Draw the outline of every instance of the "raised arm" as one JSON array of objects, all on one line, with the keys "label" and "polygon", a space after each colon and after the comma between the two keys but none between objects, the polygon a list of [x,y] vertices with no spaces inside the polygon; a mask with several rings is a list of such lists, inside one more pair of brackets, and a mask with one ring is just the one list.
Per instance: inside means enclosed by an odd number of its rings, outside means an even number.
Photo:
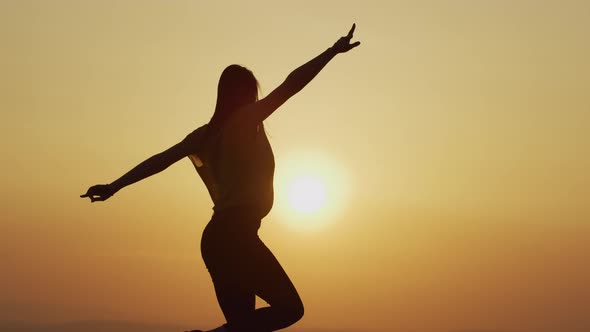
[{"label": "raised arm", "polygon": [[162,152],[152,156],[139,164],[115,181],[109,184],[101,184],[90,187],[86,193],[79,197],[89,197],[91,202],[98,201],[103,201],[107,199],[123,188],[139,181],[143,179],[158,173],[164,170],[174,163],[187,155],[185,145],[181,142]]},{"label": "raised arm", "polygon": [[253,118],[256,122],[260,122],[264,120],[293,95],[300,91],[316,76],[335,55],[347,52],[356,46],[361,45],[359,41],[350,44],[355,28],[355,23],[346,36],[342,37],[332,46],[308,62],[291,72],[283,83],[274,90],[266,97],[248,107],[244,113],[249,118]]},{"label": "raised arm", "polygon": [[199,152],[206,140],[206,127],[202,126],[189,134],[179,143],[162,152],[151,157],[142,162],[115,181],[109,184],[102,184],[93,186],[88,189],[86,193],[79,197],[89,197],[91,202],[98,201],[103,201],[107,199],[123,188],[164,170],[177,161],[190,154],[195,154]]}]

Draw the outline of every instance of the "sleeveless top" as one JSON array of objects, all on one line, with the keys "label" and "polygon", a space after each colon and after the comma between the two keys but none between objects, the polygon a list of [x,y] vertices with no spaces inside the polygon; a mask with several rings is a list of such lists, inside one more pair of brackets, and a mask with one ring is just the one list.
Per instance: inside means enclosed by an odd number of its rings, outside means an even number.
[{"label": "sleeveless top", "polygon": [[273,181],[275,164],[274,157],[271,147],[262,125],[258,125],[256,131],[238,141],[228,139],[221,129],[215,129],[206,124],[196,129],[183,140],[188,156],[207,188],[214,205],[214,211],[221,211],[229,209],[242,208],[252,212],[261,219],[269,213],[272,207],[274,198]]}]

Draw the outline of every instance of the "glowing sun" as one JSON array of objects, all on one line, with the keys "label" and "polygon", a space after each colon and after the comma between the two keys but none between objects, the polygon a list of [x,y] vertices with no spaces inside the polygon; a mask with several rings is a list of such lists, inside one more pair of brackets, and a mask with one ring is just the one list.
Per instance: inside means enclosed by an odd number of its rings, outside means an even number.
[{"label": "glowing sun", "polygon": [[328,159],[325,154],[298,153],[290,155],[285,159],[278,160],[275,177],[276,198],[275,203],[277,210],[277,219],[291,226],[301,229],[316,229],[330,224],[343,211],[348,190],[348,179],[345,175],[344,165]]},{"label": "glowing sun", "polygon": [[326,192],[324,184],[318,178],[303,175],[298,177],[293,180],[288,189],[288,199],[292,208],[303,213],[312,213],[318,211],[323,205],[326,199]]}]

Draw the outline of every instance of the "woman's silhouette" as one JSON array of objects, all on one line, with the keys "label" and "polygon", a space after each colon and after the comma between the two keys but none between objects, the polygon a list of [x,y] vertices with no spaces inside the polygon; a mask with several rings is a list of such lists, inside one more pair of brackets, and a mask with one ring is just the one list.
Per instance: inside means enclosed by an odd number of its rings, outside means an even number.
[{"label": "woman's silhouette", "polygon": [[[209,123],[198,128],[179,143],[164,151],[149,158],[112,183],[92,186],[81,197],[89,197],[91,202],[104,201],[123,188],[163,170],[180,159],[188,156],[205,184],[214,203],[213,214],[203,233],[201,244],[202,257],[211,275],[219,304],[228,323],[211,331],[254,332],[274,331],[290,326],[303,316],[303,304],[293,284],[275,257],[259,238],[257,232],[263,217],[267,215],[273,205],[273,190],[274,156],[264,130],[263,121],[285,102],[310,82],[335,55],[347,52],[361,43],[350,43],[355,29],[354,23],[347,36],[341,38],[332,46],[288,75],[285,81],[265,98],[258,100],[258,82],[250,70],[237,65],[231,65],[224,70],[219,80],[217,102],[215,111]],[[255,298],[256,294],[270,305],[264,308],[255,309]]]}]

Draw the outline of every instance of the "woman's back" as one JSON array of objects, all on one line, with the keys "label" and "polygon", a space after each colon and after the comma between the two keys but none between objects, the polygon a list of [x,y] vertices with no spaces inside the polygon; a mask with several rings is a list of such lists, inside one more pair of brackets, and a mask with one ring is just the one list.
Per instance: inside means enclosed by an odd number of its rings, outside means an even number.
[{"label": "woman's back", "polygon": [[269,213],[272,207],[274,194],[273,188],[274,166],[274,156],[264,129],[261,124],[237,136],[232,125],[217,127],[208,124],[200,127],[187,136],[184,141],[187,146],[187,150],[192,152],[189,157],[207,188],[214,204],[214,210],[218,211],[238,207],[252,209],[262,218]]}]

